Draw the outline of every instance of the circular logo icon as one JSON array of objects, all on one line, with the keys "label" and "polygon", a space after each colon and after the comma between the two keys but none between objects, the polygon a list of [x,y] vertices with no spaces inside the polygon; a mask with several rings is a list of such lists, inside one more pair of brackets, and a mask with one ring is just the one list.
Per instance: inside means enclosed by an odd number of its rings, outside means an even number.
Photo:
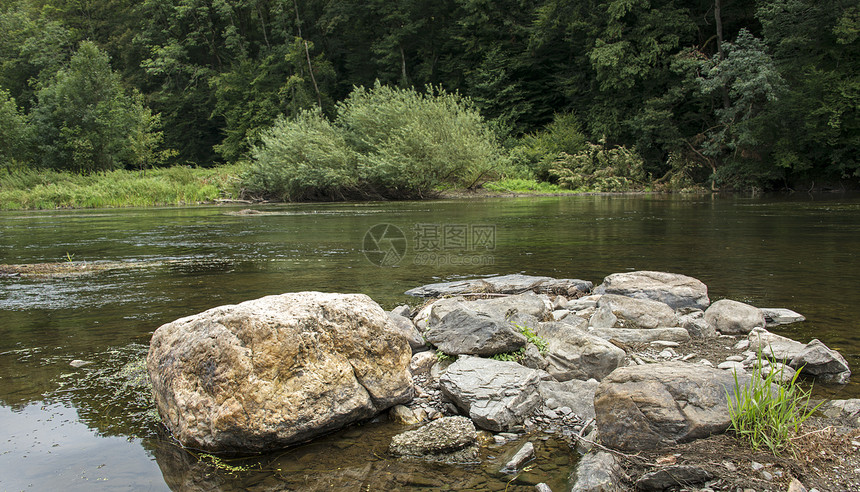
[{"label": "circular logo icon", "polygon": [[402,230],[394,225],[386,223],[377,224],[368,229],[363,238],[363,252],[365,256],[370,262],[379,266],[395,266],[401,261],[405,254],[407,249],[407,242],[406,237]]}]

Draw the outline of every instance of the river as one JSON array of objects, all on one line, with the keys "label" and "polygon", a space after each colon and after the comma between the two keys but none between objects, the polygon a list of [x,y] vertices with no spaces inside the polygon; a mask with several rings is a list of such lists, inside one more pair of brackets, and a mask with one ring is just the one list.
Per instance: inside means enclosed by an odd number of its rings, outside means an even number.
[{"label": "river", "polygon": [[[860,277],[860,197],[853,195],[791,195],[761,197],[640,195],[546,197],[332,204],[291,204],[254,206],[261,214],[241,213],[243,207],[223,206],[177,208],[0,212],[0,264],[68,261],[112,267],[95,274],[44,278],[0,276],[0,443],[0,489],[5,490],[170,490],[332,490],[433,488],[455,490],[532,490],[535,481],[545,481],[560,491],[577,456],[555,439],[541,440],[534,468],[514,480],[496,473],[508,448],[484,450],[485,466],[451,467],[398,462],[385,456],[388,440],[397,429],[384,422],[370,422],[283,452],[209,466],[177,446],[154,423],[144,394],[123,376],[133,374],[154,330],[163,323],[216,306],[278,293],[305,290],[366,293],[387,309],[405,302],[418,303],[402,293],[421,284],[466,277],[516,273],[586,279],[598,284],[609,273],[648,269],[688,274],[708,284],[711,299],[731,298],[763,307],[788,307],[805,315],[808,321],[775,331],[804,342],[816,337],[844,354],[855,371],[860,365]],[[816,394],[841,398],[860,397],[860,377],[845,387],[816,387]],[[389,255],[373,253],[374,244],[385,244]],[[74,359],[90,363],[79,368],[69,366]]]}]

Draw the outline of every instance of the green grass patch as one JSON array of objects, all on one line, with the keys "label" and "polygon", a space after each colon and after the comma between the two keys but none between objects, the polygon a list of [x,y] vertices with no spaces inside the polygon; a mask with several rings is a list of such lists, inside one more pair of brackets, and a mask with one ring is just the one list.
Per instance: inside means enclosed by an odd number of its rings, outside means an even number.
[{"label": "green grass patch", "polygon": [[240,176],[245,166],[237,164],[208,168],[173,167],[140,171],[117,170],[85,175],[51,170],[19,169],[0,169],[0,209],[6,210],[21,209],[90,208],[181,205],[211,202],[217,199],[234,199],[240,197]]},{"label": "green grass patch", "polygon": [[739,439],[747,442],[755,450],[764,446],[776,456],[788,448],[793,452],[791,439],[799,433],[801,426],[821,404],[810,409],[809,402],[812,390],[805,390],[797,384],[799,369],[788,383],[778,385],[781,368],[762,376],[762,356],[760,352],[753,372],[751,382],[745,385],[740,384],[736,372],[734,376],[735,382],[733,394],[727,394],[731,421],[731,428]]},{"label": "green grass patch", "polygon": [[509,178],[485,183],[481,186],[485,189],[496,192],[517,193],[575,193],[571,190],[562,188],[557,185],[532,179],[525,179]]}]

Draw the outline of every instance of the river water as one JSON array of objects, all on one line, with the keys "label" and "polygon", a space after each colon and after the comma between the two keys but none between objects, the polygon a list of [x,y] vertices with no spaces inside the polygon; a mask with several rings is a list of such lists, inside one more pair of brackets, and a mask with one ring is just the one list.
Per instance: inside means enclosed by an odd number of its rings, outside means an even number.
[{"label": "river water", "polygon": [[[763,307],[790,307],[809,319],[776,331],[805,342],[814,337],[843,353],[854,368],[860,367],[860,256],[860,197],[851,195],[802,195],[769,197],[644,195],[513,198],[353,204],[299,204],[255,206],[262,214],[241,213],[242,207],[212,207],[22,212],[0,212],[0,264],[71,261],[112,267],[92,275],[44,278],[0,277],[0,489],[5,490],[235,490],[375,490],[379,489],[530,490],[540,480],[562,491],[576,457],[565,444],[544,436],[537,439],[539,456],[531,470],[515,478],[498,474],[506,456],[522,443],[484,450],[484,465],[459,467],[400,462],[384,455],[391,435],[400,430],[384,422],[368,422],[285,452],[227,462],[218,468],[176,446],[154,421],[144,390],[135,379],[152,331],[163,323],[219,305],[290,291],[365,292],[387,309],[411,300],[402,291],[426,283],[476,276],[515,273],[586,279],[598,284],[609,273],[638,270],[663,270],[695,276],[708,284],[711,299],[731,298]],[[860,397],[860,382],[841,387],[816,386],[816,394],[841,398]],[[72,359],[90,362],[79,369],[69,365]]]}]

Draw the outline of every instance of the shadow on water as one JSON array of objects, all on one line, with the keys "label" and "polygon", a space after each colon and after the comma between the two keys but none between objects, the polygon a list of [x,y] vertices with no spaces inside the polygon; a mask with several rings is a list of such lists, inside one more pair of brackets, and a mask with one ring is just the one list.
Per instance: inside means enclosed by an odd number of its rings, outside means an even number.
[{"label": "shadow on water", "polygon": [[[237,207],[0,213],[0,264],[52,263],[73,256],[75,261],[137,264],[135,268],[106,269],[93,275],[49,278],[0,277],[0,442],[8,443],[0,454],[0,469],[18,472],[0,475],[0,489],[90,490],[94,485],[151,490],[345,490],[368,489],[531,490],[533,482],[544,481],[562,491],[575,458],[566,443],[542,436],[531,436],[539,452],[533,469],[511,482],[497,471],[522,442],[487,449],[481,466],[444,466],[392,460],[385,453],[391,435],[404,429],[383,422],[367,423],[279,453],[229,461],[230,466],[247,466],[247,472],[217,467],[180,448],[161,433],[142,379],[142,362],[152,331],[163,323],[216,306],[283,292],[307,290],[366,293],[389,309],[403,302],[419,303],[401,293],[416,285],[459,278],[514,273],[580,278],[598,283],[609,273],[646,269],[686,273],[708,283],[711,299],[731,298],[764,307],[788,307],[805,315],[808,321],[774,330],[804,342],[816,337],[843,353],[853,367],[860,367],[860,335],[854,327],[860,315],[860,277],[860,197],[836,195],[817,197],[565,197],[356,204],[273,205],[256,207],[267,214],[240,214]],[[378,267],[363,254],[366,234],[377,224],[390,224],[401,230],[408,246],[390,267]],[[860,382],[841,387],[817,386],[817,393],[837,398],[860,397]],[[75,359],[91,363],[78,368],[69,365]]]}]

